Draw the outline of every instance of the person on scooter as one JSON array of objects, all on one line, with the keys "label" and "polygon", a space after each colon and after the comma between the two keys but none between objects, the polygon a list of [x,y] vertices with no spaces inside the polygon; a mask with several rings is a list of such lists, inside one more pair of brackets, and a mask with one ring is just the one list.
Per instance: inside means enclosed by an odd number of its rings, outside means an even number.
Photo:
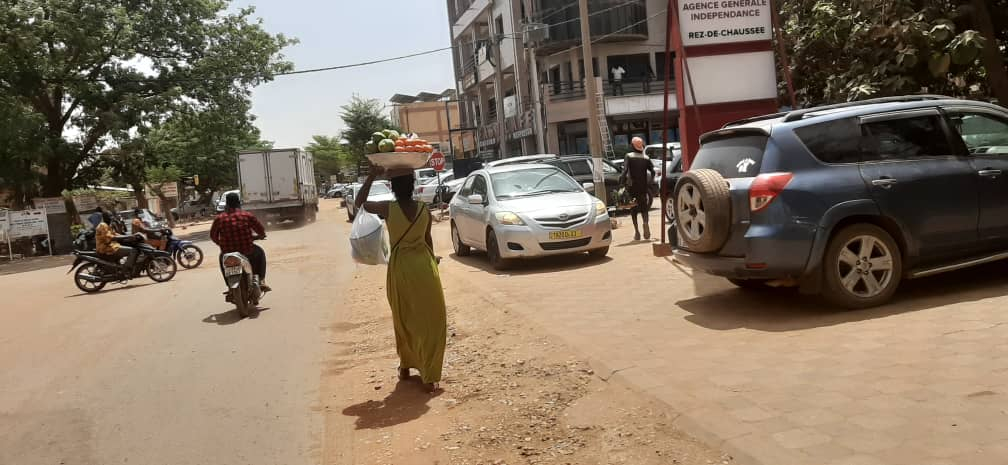
[{"label": "person on scooter", "polygon": [[162,236],[164,231],[160,229],[151,229],[147,223],[143,220],[143,210],[139,208],[134,208],[134,218],[131,224],[133,233],[143,233],[146,237],[146,243],[159,250],[164,250],[165,242]]},{"label": "person on scooter", "polygon": [[226,210],[215,218],[210,231],[210,239],[221,248],[219,259],[222,274],[224,273],[223,260],[225,254],[237,252],[248,258],[254,273],[259,276],[260,286],[261,291],[265,293],[272,289],[265,284],[266,268],[266,258],[264,250],[253,242],[253,231],[261,240],[266,237],[264,228],[258,219],[251,213],[241,209],[240,196],[236,193],[229,193],[226,197]]},{"label": "person on scooter", "polygon": [[119,241],[135,239],[135,235],[117,235],[110,224],[113,224],[112,214],[105,210],[102,210],[102,220],[98,225],[95,232],[96,250],[99,254],[114,257],[117,262],[124,257],[128,257],[125,265],[120,267],[123,274],[131,273],[137,257],[138,251],[135,247],[123,246]]}]

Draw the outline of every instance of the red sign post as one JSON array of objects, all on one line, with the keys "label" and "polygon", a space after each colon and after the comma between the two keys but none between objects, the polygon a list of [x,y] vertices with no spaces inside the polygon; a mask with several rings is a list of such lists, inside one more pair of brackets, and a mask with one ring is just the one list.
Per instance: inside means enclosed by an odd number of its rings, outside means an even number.
[{"label": "red sign post", "polygon": [[444,171],[445,167],[445,158],[442,152],[438,151],[432,154],[429,161],[429,166],[438,172]]}]

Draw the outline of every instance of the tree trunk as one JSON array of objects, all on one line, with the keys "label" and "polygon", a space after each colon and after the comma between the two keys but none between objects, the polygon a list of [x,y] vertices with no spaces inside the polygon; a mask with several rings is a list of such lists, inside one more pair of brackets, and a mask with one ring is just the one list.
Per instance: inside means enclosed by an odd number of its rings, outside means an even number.
[{"label": "tree trunk", "polygon": [[149,208],[149,205],[144,191],[143,184],[139,183],[132,184],[135,200],[136,198],[138,208],[144,209]]},{"label": "tree trunk", "polygon": [[992,95],[998,100],[999,105],[1008,107],[1008,70],[1006,70],[1005,58],[1000,50],[995,29],[991,20],[986,0],[970,0],[973,8],[973,21],[978,30],[985,38],[987,42],[982,51],[981,61],[986,71],[988,85]]}]

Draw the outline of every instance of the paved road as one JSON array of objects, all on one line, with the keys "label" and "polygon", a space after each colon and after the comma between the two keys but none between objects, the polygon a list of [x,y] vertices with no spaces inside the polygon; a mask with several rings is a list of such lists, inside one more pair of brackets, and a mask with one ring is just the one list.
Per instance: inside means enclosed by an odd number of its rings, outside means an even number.
[{"label": "paved road", "polygon": [[320,365],[325,344],[322,330],[352,273],[344,240],[331,238],[332,224],[341,220],[336,209],[324,211],[318,223],[299,229],[272,231],[263,245],[270,259],[269,281],[276,291],[266,297],[259,318],[241,320],[221,295],[222,282],[216,267],[216,246],[200,242],[208,260],[198,270],[180,271],[175,280],[161,285],[141,278],[128,287],[113,285],[97,295],[81,295],[62,267],[0,277],[0,464],[275,464],[311,464],[319,461],[322,422],[318,412]]},{"label": "paved road", "polygon": [[[736,455],[741,463],[841,465],[1008,464],[1008,285],[1008,262],[907,283],[890,306],[844,313],[786,290],[757,293],[742,292],[721,279],[692,272],[671,261],[653,257],[650,244],[631,241],[632,227],[627,226],[614,231],[614,246],[608,260],[592,261],[584,257],[532,262],[504,274],[490,270],[483,255],[442,261],[442,276],[458,285],[467,285],[490,296],[517,315],[531,319],[592,359],[602,377],[619,376],[683,412],[676,424],[699,438]],[[447,228],[442,224],[433,231],[440,250],[450,250]]]}]

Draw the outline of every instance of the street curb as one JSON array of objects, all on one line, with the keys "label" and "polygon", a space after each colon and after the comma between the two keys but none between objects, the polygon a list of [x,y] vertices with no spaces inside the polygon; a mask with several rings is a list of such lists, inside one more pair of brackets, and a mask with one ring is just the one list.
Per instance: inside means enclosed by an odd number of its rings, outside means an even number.
[{"label": "street curb", "polygon": [[[539,328],[549,335],[561,338],[560,342],[586,362],[593,371],[593,376],[606,383],[610,383],[614,381],[665,404],[675,416],[672,426],[711,447],[719,450],[731,456],[733,465],[783,465],[776,462],[768,462],[760,460],[732,443],[733,439],[749,436],[751,433],[729,438],[724,438],[702,424],[688,412],[683,411],[646,389],[642,388],[620,372],[632,367],[613,367],[603,361],[588,355],[573,345],[562,340],[562,336],[550,328],[526,316],[525,320]],[[454,277],[454,282],[479,291],[479,297],[488,302],[493,307],[502,308],[513,314],[526,315],[524,311],[519,309],[519,304],[507,302],[506,295],[495,289],[488,289],[460,275]],[[501,276],[497,279],[503,279],[507,276]]]}]

